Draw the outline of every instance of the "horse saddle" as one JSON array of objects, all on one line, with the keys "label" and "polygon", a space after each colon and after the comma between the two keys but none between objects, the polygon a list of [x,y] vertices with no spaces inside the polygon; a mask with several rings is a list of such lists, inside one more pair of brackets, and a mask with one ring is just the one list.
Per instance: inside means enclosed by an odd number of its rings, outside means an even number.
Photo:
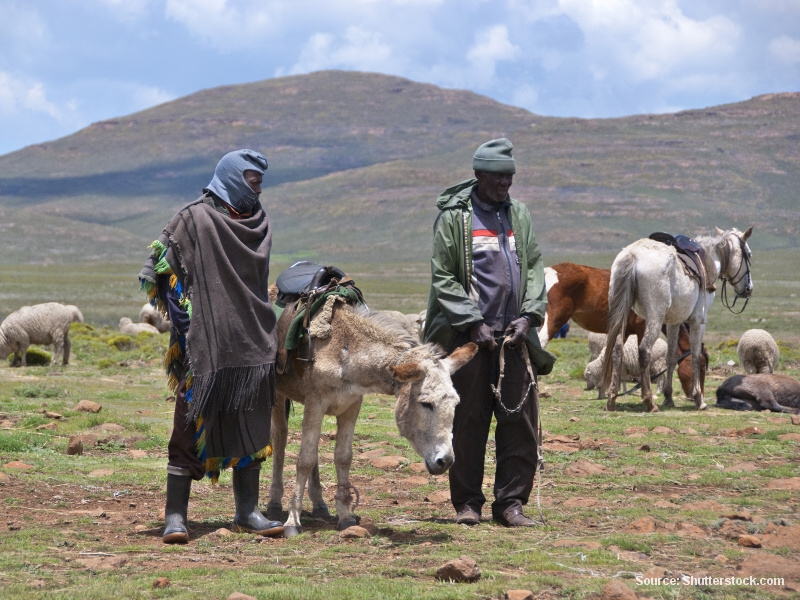
[{"label": "horse saddle", "polygon": [[680,234],[674,236],[665,232],[655,232],[650,235],[649,238],[675,248],[679,257],[692,275],[697,279],[704,288],[711,292],[715,290],[714,282],[708,283],[704,260],[706,256],[705,250],[694,240],[687,236]]},{"label": "horse saddle", "polygon": [[359,300],[363,302],[363,297],[352,279],[336,266],[324,266],[308,261],[299,261],[282,272],[275,281],[278,291],[275,303],[282,311],[277,324],[278,346],[276,361],[276,369],[278,373],[285,373],[290,351],[286,349],[286,340],[294,321],[303,310],[302,323],[304,357],[300,357],[300,349],[298,349],[298,359],[305,362],[312,362],[311,338],[307,331],[312,316],[312,304],[323,295],[335,291],[342,285],[353,289],[356,293]]}]

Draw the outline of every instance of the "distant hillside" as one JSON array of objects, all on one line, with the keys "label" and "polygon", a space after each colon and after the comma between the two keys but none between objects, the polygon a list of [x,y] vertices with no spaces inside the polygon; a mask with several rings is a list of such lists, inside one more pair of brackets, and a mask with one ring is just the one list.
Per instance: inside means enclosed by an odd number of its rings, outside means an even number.
[{"label": "distant hillside", "polygon": [[471,156],[479,142],[505,135],[513,141],[519,168],[511,195],[529,204],[544,253],[575,253],[614,250],[656,229],[693,234],[719,227],[756,225],[753,248],[797,247],[800,170],[800,93],[763,96],[741,103],[674,114],[591,120],[542,117],[466,91],[450,90],[379,74],[329,71],[206,90],[142,112],[95,124],[71,136],[0,156],[0,249],[5,263],[113,262],[136,261],[175,209],[198,196],[222,153],[245,146],[264,152],[270,163],[262,199],[275,225],[274,250],[281,255],[314,255],[325,261],[357,260],[373,262],[425,261],[429,255],[436,196],[444,187],[470,176]]}]

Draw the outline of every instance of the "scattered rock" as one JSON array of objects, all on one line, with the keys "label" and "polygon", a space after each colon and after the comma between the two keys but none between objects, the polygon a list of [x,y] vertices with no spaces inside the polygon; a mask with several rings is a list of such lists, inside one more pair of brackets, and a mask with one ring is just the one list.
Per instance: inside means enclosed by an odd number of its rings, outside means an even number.
[{"label": "scattered rock", "polygon": [[356,525],[357,526],[352,526],[340,532],[340,537],[344,539],[355,539],[366,538],[371,537],[367,529],[363,527]]},{"label": "scattered rock", "polygon": [[624,430],[623,433],[624,435],[629,436],[633,434],[642,433],[648,433],[648,427],[636,426],[631,426]]},{"label": "scattered rock", "polygon": [[766,486],[767,489],[799,490],[800,490],[800,477],[791,477],[793,478],[774,479],[768,482]]},{"label": "scattered rock", "polygon": [[359,459],[369,460],[370,459],[380,457],[386,454],[386,448],[376,448],[371,450],[364,452],[358,455]]},{"label": "scattered rock", "polygon": [[744,524],[740,521],[731,521],[729,520],[724,522],[717,532],[721,536],[730,539],[734,539],[738,540],[740,536],[749,534]]},{"label": "scattered rock", "polygon": [[12,479],[8,474],[0,472],[0,485],[5,485],[11,482],[13,480]]},{"label": "scattered rock", "polygon": [[595,475],[608,474],[611,472],[609,468],[597,463],[581,458],[564,469],[564,474],[577,477],[586,477]]},{"label": "scattered rock", "polygon": [[534,598],[533,592],[528,590],[507,590],[503,596],[504,600],[533,600]]},{"label": "scattered rock", "polygon": [[34,469],[33,465],[30,465],[19,460],[15,460],[10,462],[3,465],[4,468],[19,470],[25,470]]},{"label": "scattered rock", "polygon": [[569,420],[571,422],[580,422],[580,418],[572,416]]},{"label": "scattered rock", "polygon": [[563,506],[573,508],[571,507],[585,508],[597,506],[601,505],[603,503],[601,501],[595,498],[575,497],[567,500],[563,503]]},{"label": "scattered rock", "polygon": [[744,575],[783,577],[792,580],[796,580],[798,572],[800,574],[800,560],[761,552],[754,552],[745,561],[736,567],[736,576]]},{"label": "scattered rock", "polygon": [[758,470],[759,468],[754,462],[748,461],[746,462],[740,462],[730,466],[725,470],[732,472],[753,472]]},{"label": "scattered rock", "polygon": [[626,585],[619,580],[615,579],[611,579],[604,587],[601,596],[601,600],[637,600],[637,595]]},{"label": "scattered rock", "polygon": [[80,456],[83,452],[83,441],[80,436],[71,436],[69,439],[67,449],[67,455],[75,455]]},{"label": "scattered rock", "polygon": [[426,496],[425,500],[429,502],[436,503],[450,502],[450,494],[448,490],[438,490],[431,493]]},{"label": "scattered rock", "polygon": [[127,454],[133,458],[146,458],[147,456],[147,452],[143,450],[135,449],[130,449],[132,450],[128,450]]},{"label": "scattered rock", "polygon": [[232,535],[233,533],[230,529],[224,528],[220,528],[216,530],[211,534],[221,537],[226,537]]},{"label": "scattered rock", "polygon": [[414,472],[421,473],[427,473],[428,471],[426,466],[424,462],[422,463],[413,463],[408,466],[409,469]]},{"label": "scattered rock", "polygon": [[90,472],[87,476],[90,477],[100,477],[109,476],[114,474],[114,470],[107,468],[100,468],[102,469],[97,469]]},{"label": "scattered rock", "polygon": [[54,422],[50,422],[52,423],[44,424],[40,425],[36,427],[36,430],[56,430],[58,427],[56,423]]},{"label": "scattered rock", "polygon": [[748,521],[749,522],[753,521],[753,516],[749,511],[743,510],[737,513],[724,514],[720,518],[725,518],[731,520]]},{"label": "scattered rock", "polygon": [[706,538],[706,533],[701,527],[685,522],[676,523],[676,533],[679,537]]},{"label": "scattered rock", "polygon": [[678,505],[666,500],[659,500],[654,503],[654,507],[658,508],[662,508],[671,509],[679,508],[679,505]]},{"label": "scattered rock", "polygon": [[553,548],[583,548],[587,550],[598,550],[602,548],[602,546],[599,542],[570,540],[559,540],[553,543]]},{"label": "scattered rock", "polygon": [[743,547],[756,548],[761,548],[762,544],[761,540],[757,537],[749,534],[739,536],[737,541],[738,545]]},{"label": "scattered rock", "polygon": [[800,433],[789,433],[785,434],[777,435],[777,439],[783,441],[795,441],[800,442]]},{"label": "scattered rock", "polygon": [[166,577],[159,577],[153,582],[152,587],[155,588],[164,588],[169,586],[170,584],[170,580]]},{"label": "scattered rock", "polygon": [[442,581],[467,582],[475,582],[479,580],[481,576],[481,572],[476,563],[473,559],[467,556],[463,556],[458,559],[451,560],[446,563],[436,571],[435,579]]},{"label": "scattered rock", "polygon": [[226,600],[257,600],[257,598],[238,592],[234,592],[227,597]]},{"label": "scattered rock", "polygon": [[791,416],[791,420],[792,424],[796,425],[800,425],[800,414],[792,414]]},{"label": "scattered rock", "polygon": [[645,534],[654,532],[656,528],[656,522],[654,518],[649,516],[645,516],[635,520],[628,525],[626,531],[633,533]]},{"label": "scattered rock", "polygon": [[764,547],[771,549],[785,548],[796,551],[800,551],[800,526],[788,527],[777,527],[773,530],[767,530],[761,537],[762,542]]},{"label": "scattered rock", "polygon": [[674,434],[675,432],[674,430],[668,427],[662,426],[658,426],[654,428],[653,427],[652,433],[661,434]]},{"label": "scattered rock", "polygon": [[402,456],[381,456],[370,460],[370,465],[376,468],[383,469],[391,469],[399,467],[402,463],[407,463],[409,460]]},{"label": "scattered rock", "polygon": [[98,413],[102,409],[102,405],[92,401],[88,400],[81,400],[73,407],[73,411],[85,412]]},{"label": "scattered rock", "polygon": [[123,556],[114,556],[112,557],[95,557],[79,559],[75,561],[92,571],[103,570],[114,570],[121,567],[127,563],[127,557]]},{"label": "scattered rock", "polygon": [[61,414],[49,411],[43,411],[44,416],[48,418],[55,419],[61,419],[64,417]]}]

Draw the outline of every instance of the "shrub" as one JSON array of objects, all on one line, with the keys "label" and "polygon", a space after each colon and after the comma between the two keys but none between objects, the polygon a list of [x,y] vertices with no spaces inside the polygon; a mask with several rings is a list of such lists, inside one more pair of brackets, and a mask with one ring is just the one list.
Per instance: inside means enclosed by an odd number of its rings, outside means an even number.
[{"label": "shrub", "polygon": [[107,345],[115,347],[118,351],[129,351],[138,347],[138,342],[133,338],[125,334],[121,334],[112,337],[107,341]]}]

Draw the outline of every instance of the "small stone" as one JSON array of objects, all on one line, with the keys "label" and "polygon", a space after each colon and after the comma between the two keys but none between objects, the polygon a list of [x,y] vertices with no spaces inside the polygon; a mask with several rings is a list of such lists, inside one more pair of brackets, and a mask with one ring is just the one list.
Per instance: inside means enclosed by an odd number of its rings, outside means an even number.
[{"label": "small stone", "polygon": [[88,400],[81,400],[73,407],[73,411],[98,413],[102,409],[102,405],[92,401]]},{"label": "small stone", "polygon": [[257,600],[257,598],[238,592],[234,592],[227,597],[226,600]]},{"label": "small stone", "polygon": [[54,412],[48,411],[43,411],[44,416],[48,418],[55,419],[59,419],[63,418],[63,415]]},{"label": "small stone", "polygon": [[[580,420],[578,417],[574,417],[574,416],[569,419],[570,422],[580,422]],[[514,591],[518,591],[516,590],[511,590]],[[507,593],[509,593],[508,591]]]},{"label": "small stone", "polygon": [[102,423],[95,428],[103,431],[124,431],[124,427],[118,424],[114,423]]},{"label": "small stone", "polygon": [[127,454],[133,458],[146,458],[147,456],[147,452],[143,450],[133,449],[129,450],[128,450]]},{"label": "small stone", "polygon": [[730,562],[728,558],[721,554],[718,555],[713,558],[717,562],[723,564]]},{"label": "small stone", "polygon": [[737,542],[739,546],[753,548],[762,548],[762,543],[758,537],[748,534],[739,536]]},{"label": "small stone", "polygon": [[409,460],[402,456],[381,456],[370,460],[370,465],[376,468],[383,469],[392,469],[398,467]]},{"label": "small stone", "polygon": [[50,422],[52,423],[43,424],[36,427],[36,430],[56,430],[58,427],[56,423],[54,422]]},{"label": "small stone", "polygon": [[800,425],[800,414],[792,414],[791,416],[791,420],[792,424],[796,425]]},{"label": "small stone", "polygon": [[34,469],[33,465],[30,465],[19,460],[15,460],[10,462],[3,465],[4,468],[20,470],[25,470]]},{"label": "small stone", "polygon": [[363,527],[355,525],[357,526],[352,526],[340,532],[340,537],[344,539],[355,539],[371,537],[367,529]]},{"label": "small stone", "polygon": [[80,436],[75,435],[70,437],[68,442],[67,451],[67,455],[75,455],[80,456],[83,452],[83,442]]},{"label": "small stone", "polygon": [[426,496],[425,501],[436,503],[450,502],[450,494],[449,490],[438,490],[431,493]]},{"label": "small stone", "polygon": [[793,477],[789,478],[774,479],[768,482],[766,486],[767,489],[797,490],[800,490],[800,477]]},{"label": "small stone", "polygon": [[627,585],[616,579],[612,579],[604,586],[601,597],[601,600],[637,600],[637,596]]},{"label": "small stone", "polygon": [[11,482],[11,478],[8,474],[0,472],[0,485],[5,485]]},{"label": "small stone", "polygon": [[676,432],[672,429],[668,427],[662,426],[656,426],[652,431],[653,433],[660,434],[672,434]]},{"label": "small stone", "polygon": [[645,516],[631,522],[627,529],[628,532],[645,534],[654,532],[656,528],[656,523],[654,518],[649,516]]},{"label": "small stone", "polygon": [[533,600],[534,598],[533,592],[528,590],[509,590],[505,592],[504,599],[507,600]]},{"label": "small stone", "polygon": [[219,528],[213,532],[213,536],[214,535],[221,537],[226,537],[232,535],[233,533],[232,531],[226,528]]},{"label": "small stone", "polygon": [[40,580],[31,580],[28,585],[33,588],[42,589],[46,587],[46,583],[44,581]]},{"label": "small stone", "polygon": [[479,580],[481,576],[481,572],[473,558],[467,556],[463,556],[458,559],[451,560],[446,563],[436,571],[435,579],[442,581],[465,582],[471,583]]},{"label": "small stone", "polygon": [[651,450],[650,446],[648,444],[644,444],[637,449],[644,452],[650,452]]},{"label": "small stone", "polygon": [[159,577],[153,582],[152,587],[155,588],[164,588],[169,586],[170,584],[170,580],[166,577]]},{"label": "small stone", "polygon": [[800,433],[788,433],[786,434],[778,435],[776,439],[783,441],[795,441],[800,442]]}]

